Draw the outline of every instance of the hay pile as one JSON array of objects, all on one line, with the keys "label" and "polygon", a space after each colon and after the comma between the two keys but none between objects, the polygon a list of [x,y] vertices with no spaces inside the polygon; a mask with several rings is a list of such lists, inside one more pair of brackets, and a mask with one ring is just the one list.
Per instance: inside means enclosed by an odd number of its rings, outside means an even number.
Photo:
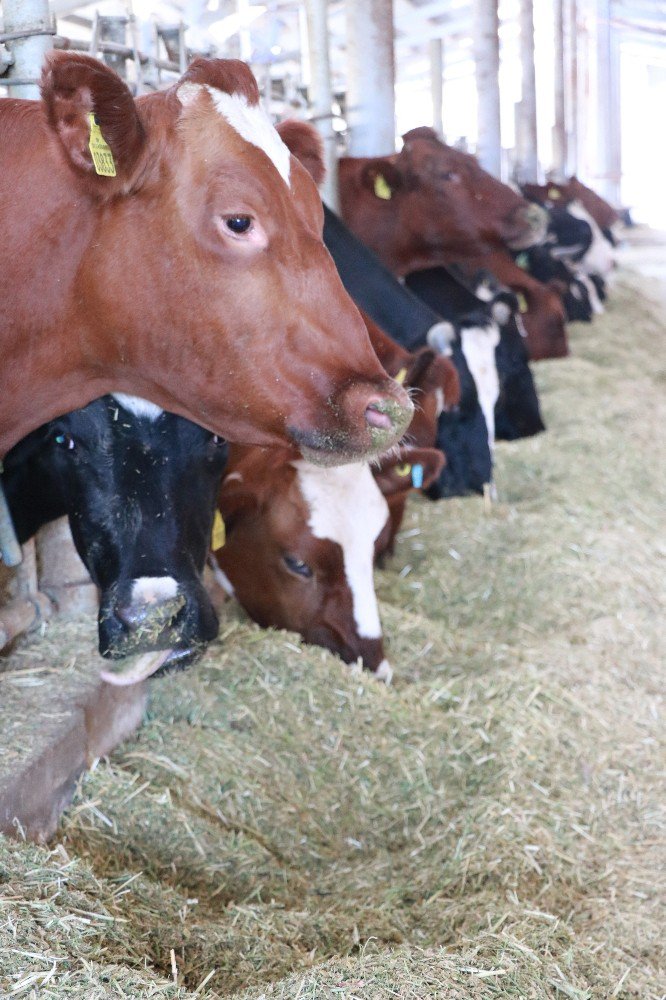
[{"label": "hay pile", "polygon": [[0,985],[10,997],[106,997],[363,998],[637,998],[655,1000],[664,993],[664,904],[663,697],[664,531],[665,328],[655,290],[627,271],[617,279],[608,313],[591,327],[572,328],[573,359],[536,366],[549,434],[498,448],[499,504],[487,515],[480,500],[412,504],[395,561],[377,582],[396,680],[391,690],[349,673],[335,658],[284,633],[261,632],[230,607],[222,624],[220,641],[194,670],[154,683],[149,716],[138,738],[86,776],[50,853],[27,845],[0,843]]}]

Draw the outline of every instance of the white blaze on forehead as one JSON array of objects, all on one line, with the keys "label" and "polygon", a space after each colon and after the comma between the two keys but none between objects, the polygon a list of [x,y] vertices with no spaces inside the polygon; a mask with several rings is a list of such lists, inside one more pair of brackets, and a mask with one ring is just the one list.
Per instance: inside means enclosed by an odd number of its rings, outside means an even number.
[{"label": "white blaze on forehead", "polygon": [[168,575],[159,577],[141,577],[134,580],[132,585],[131,598],[133,604],[155,604],[175,597],[178,592],[178,585],[176,580]]},{"label": "white blaze on forehead", "polygon": [[205,84],[185,83],[177,90],[180,101],[186,105],[192,102],[197,93],[203,89],[209,93],[217,110],[242,138],[264,152],[273,163],[286,184],[290,186],[290,161],[291,153],[280,137],[262,106],[249,104],[245,95],[234,93],[230,94]]},{"label": "white blaze on forehead", "polygon": [[113,393],[113,398],[115,398],[120,405],[137,417],[143,417],[153,421],[157,420],[162,413],[164,412],[162,408],[151,402],[138,397],[127,395],[123,393]]},{"label": "white blaze on forehead", "polygon": [[346,579],[351,592],[354,618],[359,637],[378,638],[382,635],[373,577],[374,545],[388,518],[388,505],[374,479],[367,463],[356,463],[338,467],[321,468],[299,460],[294,463],[297,473],[299,487],[309,509],[308,525],[316,538],[333,541],[341,547]]},{"label": "white blaze on forehead", "polygon": [[479,401],[485,420],[488,431],[489,444],[492,451],[494,443],[495,431],[494,409],[499,395],[499,381],[495,356],[495,350],[500,338],[499,330],[494,322],[482,327],[470,327],[461,331],[462,350],[476,386]]}]

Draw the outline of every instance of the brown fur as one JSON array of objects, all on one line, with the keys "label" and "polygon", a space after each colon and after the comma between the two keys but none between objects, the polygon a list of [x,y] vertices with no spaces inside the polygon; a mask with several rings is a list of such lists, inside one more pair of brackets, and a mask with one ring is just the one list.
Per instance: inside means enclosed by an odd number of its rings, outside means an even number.
[{"label": "brown fur", "polygon": [[276,128],[281,137],[292,153],[303,165],[307,169],[317,186],[321,185],[325,177],[326,172],[323,155],[323,143],[319,134],[314,126],[306,122],[295,120],[288,120],[278,124]]},{"label": "brown fur", "polygon": [[[448,264],[462,255],[479,255],[519,238],[526,231],[528,202],[484,171],[474,158],[442,143],[430,128],[418,128],[405,134],[403,150],[394,156],[375,158],[342,158],[339,165],[341,214],[348,227],[375,252],[394,273],[402,275],[421,268]],[[391,199],[378,198],[373,187],[378,174],[382,176],[391,192]]]},{"label": "brown fur", "polygon": [[[114,390],[142,396],[229,439],[284,446],[297,439],[320,446],[322,459],[359,458],[380,447],[365,418],[368,405],[386,403],[406,420],[411,409],[405,392],[388,379],[373,351],[356,307],[344,290],[322,238],[323,213],[320,197],[305,169],[293,158],[289,187],[268,157],[236,132],[207,100],[181,105],[175,88],[133,100],[125,84],[106,66],[86,56],[59,51],[45,67],[42,102],[0,100],[0,217],[11,239],[0,246],[0,356],[2,360],[0,403],[0,455],[38,425]],[[196,61],[187,79],[236,89],[254,95],[248,69],[237,62]],[[89,167],[85,113],[93,108],[116,162],[117,178],[98,177]],[[255,217],[265,233],[266,249],[249,253],[221,235],[225,215],[241,212]],[[399,432],[396,425],[379,440],[388,448]]]}]

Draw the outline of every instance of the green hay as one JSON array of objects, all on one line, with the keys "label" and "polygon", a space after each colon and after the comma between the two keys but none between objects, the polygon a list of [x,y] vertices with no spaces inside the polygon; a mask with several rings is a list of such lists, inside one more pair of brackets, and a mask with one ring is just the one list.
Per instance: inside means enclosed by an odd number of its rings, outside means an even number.
[{"label": "green hay", "polygon": [[[535,367],[550,433],[537,439],[498,447],[497,477],[501,501],[486,514],[481,500],[411,504],[395,560],[378,578],[382,618],[397,679],[391,690],[349,672],[337,659],[285,633],[261,632],[230,605],[225,612],[220,641],[193,670],[153,682],[149,715],[139,735],[85,777],[51,854],[26,845],[0,844],[0,985],[12,996],[185,996],[267,998],[545,998],[656,1000],[664,994],[664,924],[663,697],[664,513],[664,307],[641,279],[624,271],[615,282],[608,312],[591,327],[573,327],[573,358]],[[57,664],[60,633],[50,626],[43,642]]]}]

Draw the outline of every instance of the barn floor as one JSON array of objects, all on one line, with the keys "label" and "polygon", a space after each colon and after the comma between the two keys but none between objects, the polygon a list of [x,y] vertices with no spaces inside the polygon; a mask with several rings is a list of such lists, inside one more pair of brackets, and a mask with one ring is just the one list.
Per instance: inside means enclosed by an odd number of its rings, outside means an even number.
[{"label": "barn floor", "polygon": [[[500,502],[487,514],[478,500],[412,504],[396,559],[377,581],[396,680],[388,691],[286,634],[260,632],[230,607],[222,623],[221,640],[194,670],[153,683],[148,718],[137,736],[84,777],[49,849],[0,840],[0,994],[15,997],[200,997],[388,1000],[392,998],[660,998],[666,994],[666,866],[663,723],[666,452],[666,243],[639,231],[625,255],[632,269],[650,260],[650,282],[625,267],[617,275],[608,312],[592,326],[571,328],[573,358],[536,367],[549,432],[537,439],[500,446],[496,468]],[[49,625],[46,641],[56,669],[71,664],[72,649],[92,640],[91,625]],[[42,647],[24,640],[21,656]]]}]

